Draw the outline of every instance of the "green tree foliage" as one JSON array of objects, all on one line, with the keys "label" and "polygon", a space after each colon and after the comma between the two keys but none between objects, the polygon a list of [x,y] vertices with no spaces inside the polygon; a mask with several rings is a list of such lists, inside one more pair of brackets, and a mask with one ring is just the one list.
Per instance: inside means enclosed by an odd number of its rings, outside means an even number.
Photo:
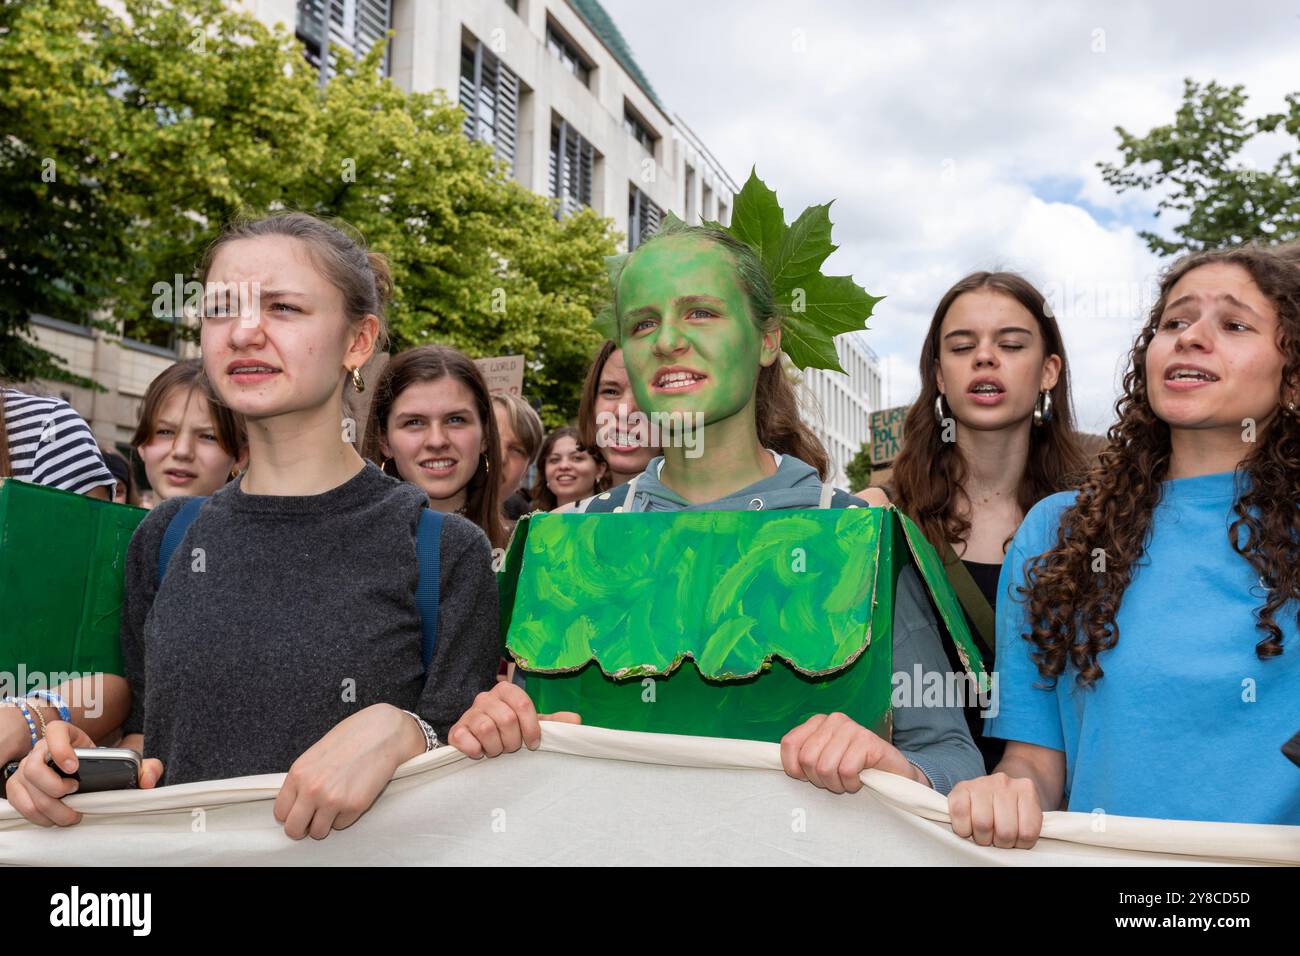
[{"label": "green tree foliage", "polygon": [[610,222],[588,211],[556,220],[553,204],[512,180],[487,147],[465,139],[462,112],[442,91],[410,95],[379,75],[380,47],[360,62],[341,54],[338,73],[322,90],[293,35],[269,28],[218,0],[125,0],[123,16],[94,0],[0,0],[0,120],[7,135],[0,145],[0,375],[13,379],[69,377],[24,333],[34,312],[78,322],[93,314],[101,326],[138,340],[166,344],[175,330],[157,307],[156,284],[192,279],[202,249],[234,216],[293,208],[347,221],[391,261],[397,294],[388,316],[395,350],[430,341],[452,345],[474,356],[524,354],[529,368],[525,385],[551,425],[575,413],[586,367],[600,339],[590,321],[605,292],[603,257],[615,251]]},{"label": "green tree foliage", "polygon": [[872,473],[871,450],[870,442],[863,442],[858,451],[846,466],[845,470],[851,491],[859,491],[869,487]]},{"label": "green tree foliage", "polygon": [[[1245,112],[1247,98],[1242,85],[1226,87],[1212,81],[1203,86],[1189,79],[1184,81],[1184,98],[1173,122],[1138,137],[1117,126],[1122,163],[1098,163],[1106,182],[1120,192],[1132,189],[1164,191],[1155,215],[1170,211],[1184,214],[1187,221],[1172,228],[1176,238],[1166,238],[1148,230],[1140,233],[1154,253],[1166,255],[1203,250],[1258,240],[1268,243],[1287,242],[1300,236],[1300,92],[1286,96],[1287,111],[1249,118]],[[1246,143],[1264,134],[1276,134],[1293,139],[1270,169],[1259,169],[1240,155]]]}]

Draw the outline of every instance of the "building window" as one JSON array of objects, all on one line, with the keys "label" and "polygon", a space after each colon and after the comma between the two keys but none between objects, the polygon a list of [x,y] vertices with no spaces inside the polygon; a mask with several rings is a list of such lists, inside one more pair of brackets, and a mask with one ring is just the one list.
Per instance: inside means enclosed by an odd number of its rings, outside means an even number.
[{"label": "building window", "polygon": [[729,225],[729,221],[728,208],[725,202],[719,199],[717,205],[717,214],[716,221],[724,226]]},{"label": "building window", "polygon": [[635,186],[630,186],[628,224],[628,252],[635,249],[658,230],[662,217],[662,210]]},{"label": "building window", "polygon": [[557,117],[552,126],[551,138],[549,174],[550,195],[560,199],[559,215],[564,215],[583,207],[590,207],[592,203],[592,186],[594,165],[597,158],[593,146],[566,121]]},{"label": "building window", "polygon": [[695,171],[690,165],[686,165],[684,178],[685,192],[683,205],[685,222],[694,223],[696,215],[694,191],[695,187]]},{"label": "building window", "polygon": [[464,132],[469,139],[483,142],[493,147],[497,158],[508,165],[513,176],[515,165],[520,89],[519,77],[477,39],[471,39],[462,46],[459,94],[462,107],[466,113]]},{"label": "building window", "polygon": [[654,156],[656,149],[656,144],[659,138],[641,118],[625,102],[624,113],[624,129],[649,152]]},{"label": "building window", "polygon": [[[391,0],[297,0],[296,36],[303,44],[306,57],[313,67],[318,69],[322,84],[335,73],[335,56],[322,57],[322,50],[328,50],[330,44],[340,45],[359,58],[365,56],[376,43],[387,43],[387,32],[391,24]],[[381,68],[384,75],[389,73],[389,57],[386,49]]]},{"label": "building window", "polygon": [[546,32],[546,49],[561,62],[567,70],[575,75],[584,86],[590,87],[590,78],[593,67],[591,60],[582,53],[575,44],[557,30],[553,24],[548,22]]},{"label": "building window", "polygon": [[706,182],[702,188],[702,197],[700,214],[703,219],[714,219],[713,198],[713,192],[711,187]]}]

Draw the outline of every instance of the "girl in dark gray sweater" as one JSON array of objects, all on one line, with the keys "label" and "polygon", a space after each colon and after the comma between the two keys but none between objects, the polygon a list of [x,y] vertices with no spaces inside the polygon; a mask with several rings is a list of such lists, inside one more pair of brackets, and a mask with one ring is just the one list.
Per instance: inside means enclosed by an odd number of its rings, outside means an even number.
[{"label": "girl in dark gray sweater", "polygon": [[[160,545],[168,524],[187,499],[171,499],[150,514],[137,530],[128,552],[122,637],[130,704],[122,745],[144,753],[139,786],[288,771],[273,811],[291,838],[320,838],[355,821],[368,809],[401,763],[435,746],[478,693],[493,687],[498,661],[497,602],[488,538],[473,523],[455,515],[444,515],[440,546],[438,639],[426,676],[422,658],[416,534],[427,495],[361,459],[352,444],[342,393],[365,388],[360,371],[383,339],[383,307],[392,289],[385,261],[339,229],[305,214],[291,213],[235,224],[210,247],[205,258],[202,345],[205,372],[223,401],[247,419],[250,451],[248,471],[203,504],[156,585]],[[8,786],[9,799],[29,820],[67,826],[80,818],[59,799],[76,789],[44,764],[47,753],[68,770],[76,767],[72,748],[95,745],[75,723],[53,720]]]}]

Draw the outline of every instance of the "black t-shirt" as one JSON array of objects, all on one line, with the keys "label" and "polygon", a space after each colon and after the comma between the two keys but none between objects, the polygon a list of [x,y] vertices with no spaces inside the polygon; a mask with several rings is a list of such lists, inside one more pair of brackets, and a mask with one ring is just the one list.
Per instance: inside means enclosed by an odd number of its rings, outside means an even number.
[{"label": "black t-shirt", "polygon": [[966,568],[990,606],[996,611],[997,597],[997,587],[1002,565],[998,563],[984,563],[971,561],[963,559],[962,563]]},{"label": "black t-shirt", "polygon": [[[1005,750],[1005,741],[984,736],[985,721],[980,715],[979,709],[967,707],[966,714],[969,728],[985,760],[987,770],[991,773],[1001,759]],[[963,563],[984,597],[996,613],[998,583],[1002,564],[976,562],[963,559]],[[981,652],[984,656],[986,669],[991,673],[995,666],[994,653],[996,648],[984,648],[981,641]],[[968,617],[968,623],[974,636],[974,627]]]}]

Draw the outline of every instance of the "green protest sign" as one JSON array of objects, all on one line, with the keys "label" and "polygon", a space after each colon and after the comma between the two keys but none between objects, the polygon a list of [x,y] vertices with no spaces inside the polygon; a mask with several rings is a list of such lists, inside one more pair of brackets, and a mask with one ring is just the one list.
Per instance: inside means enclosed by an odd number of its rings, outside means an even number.
[{"label": "green protest sign", "polygon": [[126,554],[132,536],[147,510],[111,503],[14,479],[0,480],[0,671],[10,674],[107,673],[121,674],[120,625]]}]

